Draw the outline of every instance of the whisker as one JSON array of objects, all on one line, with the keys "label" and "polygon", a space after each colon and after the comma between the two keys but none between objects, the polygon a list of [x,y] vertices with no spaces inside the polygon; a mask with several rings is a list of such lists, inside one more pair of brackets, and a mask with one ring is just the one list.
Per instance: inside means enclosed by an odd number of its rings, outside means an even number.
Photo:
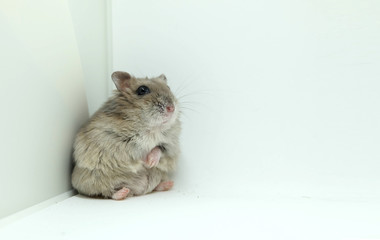
[{"label": "whisker", "polygon": [[180,95],[182,92],[183,91],[188,88],[190,87],[188,86],[192,83],[190,82],[182,81],[180,85],[179,85],[175,91],[174,91],[176,96]]},{"label": "whisker", "polygon": [[191,105],[197,104],[201,104],[201,102],[195,101],[180,101],[180,104],[193,104]]},{"label": "whisker", "polygon": [[207,109],[208,111],[212,111],[212,107],[209,105],[203,102],[194,101],[182,102],[182,100],[179,104],[180,107],[194,107],[198,108]]},{"label": "whisker", "polygon": [[192,111],[199,113],[200,112],[192,108],[185,107],[181,107],[181,109],[184,109]]},{"label": "whisker", "polygon": [[206,93],[192,92],[190,93],[189,93],[182,95],[181,95],[176,98],[180,100],[187,97],[195,96],[198,96],[203,95],[201,96],[210,95]]},{"label": "whisker", "polygon": [[191,119],[186,113],[182,112],[180,112],[180,115],[187,118],[188,120],[192,120]]}]

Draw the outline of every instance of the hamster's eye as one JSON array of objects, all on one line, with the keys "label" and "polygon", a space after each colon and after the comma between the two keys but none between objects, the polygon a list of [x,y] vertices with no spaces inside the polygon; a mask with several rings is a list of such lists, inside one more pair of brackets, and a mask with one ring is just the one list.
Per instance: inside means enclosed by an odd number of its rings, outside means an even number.
[{"label": "hamster's eye", "polygon": [[150,93],[150,89],[146,86],[140,86],[136,91],[137,94],[141,96],[142,95],[144,95]]}]

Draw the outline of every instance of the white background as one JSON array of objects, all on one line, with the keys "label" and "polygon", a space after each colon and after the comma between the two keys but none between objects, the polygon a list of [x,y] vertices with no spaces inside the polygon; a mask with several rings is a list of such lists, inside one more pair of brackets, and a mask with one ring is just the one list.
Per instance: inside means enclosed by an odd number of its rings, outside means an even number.
[{"label": "white background", "polygon": [[295,0],[247,1],[140,1],[132,3],[125,1],[113,0],[113,52],[114,70],[126,70],[138,76],[166,74],[170,84],[184,103],[182,146],[183,153],[177,178],[181,188],[187,188],[198,193],[223,196],[236,195],[277,195],[334,199],[353,199],[379,196],[380,171],[380,109],[380,3],[376,1],[299,1]]}]

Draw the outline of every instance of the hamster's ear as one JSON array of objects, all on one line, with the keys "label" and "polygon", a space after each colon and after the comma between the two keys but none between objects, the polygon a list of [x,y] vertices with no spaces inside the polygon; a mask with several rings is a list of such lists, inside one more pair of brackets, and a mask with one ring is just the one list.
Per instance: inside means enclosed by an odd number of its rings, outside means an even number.
[{"label": "hamster's ear", "polygon": [[166,82],[167,82],[167,79],[165,75],[163,74],[161,74],[158,78]]},{"label": "hamster's ear", "polygon": [[111,76],[112,79],[114,83],[119,91],[123,92],[128,88],[130,87],[130,82],[131,76],[129,73],[120,71],[115,71]]}]

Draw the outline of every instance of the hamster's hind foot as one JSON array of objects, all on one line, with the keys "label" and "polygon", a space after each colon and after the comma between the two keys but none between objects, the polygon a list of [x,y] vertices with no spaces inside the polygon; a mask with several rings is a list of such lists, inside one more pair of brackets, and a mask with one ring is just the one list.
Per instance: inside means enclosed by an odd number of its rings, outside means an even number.
[{"label": "hamster's hind foot", "polygon": [[112,199],[117,200],[124,200],[128,195],[130,191],[130,189],[123,187],[123,188],[119,190],[112,195]]},{"label": "hamster's hind foot", "polygon": [[163,182],[162,182],[159,184],[158,185],[154,190],[157,191],[167,191],[171,189],[173,187],[174,183],[173,181],[165,181]]}]

